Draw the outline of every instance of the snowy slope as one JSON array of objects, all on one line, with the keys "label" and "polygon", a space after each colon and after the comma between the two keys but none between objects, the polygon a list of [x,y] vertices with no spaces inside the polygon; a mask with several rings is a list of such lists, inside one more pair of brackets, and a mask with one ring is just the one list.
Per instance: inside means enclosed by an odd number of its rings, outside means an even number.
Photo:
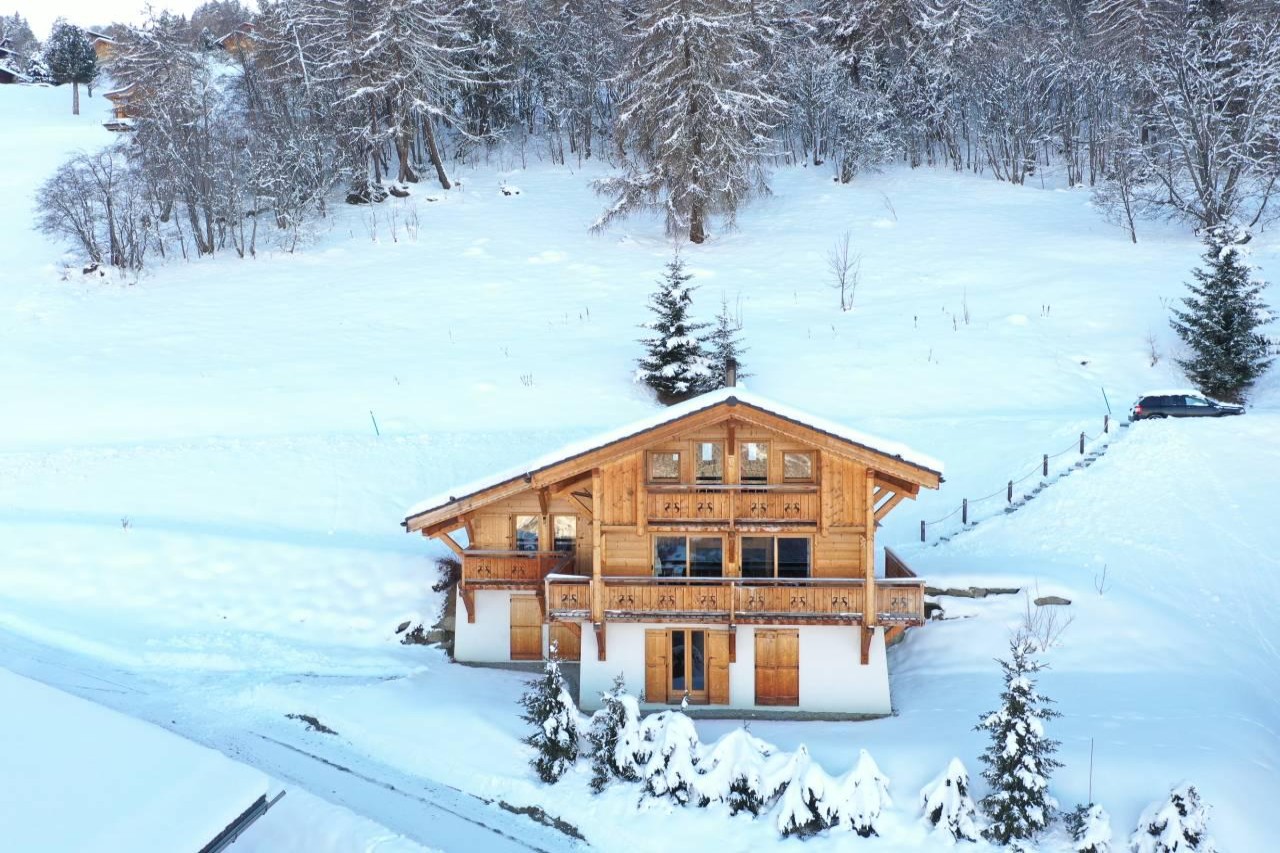
[{"label": "snowy slope", "polygon": [[[222,747],[199,708],[256,731],[294,712],[316,713],[342,736],[310,747],[492,798],[542,805],[580,827],[595,846],[647,849],[675,829],[744,850],[773,840],[770,826],[650,807],[634,815],[634,791],[588,799],[581,777],[545,790],[528,775],[513,707],[519,676],[445,666],[434,652],[395,644],[396,625],[435,617],[431,544],[399,532],[404,507],[590,434],[653,415],[656,407],[630,380],[644,302],[670,251],[657,222],[637,220],[599,237],[585,231],[600,207],[583,172],[539,166],[519,174],[520,197],[503,197],[497,187],[510,173],[495,165],[462,175],[463,189],[447,194],[420,186],[412,199],[367,210],[340,208],[300,254],[162,265],[129,282],[61,276],[60,249],[32,232],[24,203],[0,205],[0,628],[155,679],[155,697],[99,696],[149,719],[185,707],[177,725]],[[1217,809],[1214,830],[1226,850],[1267,850],[1252,804],[1276,793],[1276,621],[1262,604],[1274,596],[1276,533],[1270,524],[1280,448],[1275,371],[1262,382],[1253,413],[1230,422],[1136,426],[1096,464],[1063,480],[1015,515],[990,521],[940,547],[913,547],[919,520],[949,513],[962,497],[984,496],[1101,422],[1104,388],[1117,415],[1144,387],[1178,385],[1163,301],[1177,297],[1200,247],[1176,226],[1149,225],[1137,247],[1094,214],[1086,192],[1014,187],[971,176],[898,169],[840,187],[824,171],[779,172],[773,197],[743,213],[740,230],[686,251],[698,312],[709,320],[723,295],[742,308],[751,391],[906,445],[945,462],[947,484],[892,514],[880,537],[943,585],[1031,583],[1073,599],[1076,619],[1052,654],[1044,686],[1066,715],[1056,726],[1068,765],[1055,786],[1065,806],[1085,797],[1089,737],[1095,738],[1095,794],[1125,834],[1144,805],[1186,776]],[[995,664],[1021,600],[947,601],[949,613],[975,617],[928,626],[892,652],[897,717],[870,724],[756,723],[752,730],[786,749],[803,742],[836,775],[866,746],[889,776],[903,826],[894,846],[925,842],[910,813],[916,790],[959,754],[976,773],[974,720],[996,696]],[[65,90],[1,87],[0,110],[15,131],[0,134],[0,185],[7,199],[25,199],[65,151],[106,141],[91,112],[72,120]],[[842,313],[824,281],[824,252],[846,227],[864,260],[855,311]],[[1264,234],[1255,257],[1267,272],[1280,268],[1280,245]],[[369,815],[370,801],[337,795],[315,790]],[[1105,563],[1112,586],[1098,596],[1092,580]],[[636,827],[625,840],[614,837],[611,820]],[[705,741],[728,724],[700,723]],[[1149,364],[1148,333],[1164,358]]]}]

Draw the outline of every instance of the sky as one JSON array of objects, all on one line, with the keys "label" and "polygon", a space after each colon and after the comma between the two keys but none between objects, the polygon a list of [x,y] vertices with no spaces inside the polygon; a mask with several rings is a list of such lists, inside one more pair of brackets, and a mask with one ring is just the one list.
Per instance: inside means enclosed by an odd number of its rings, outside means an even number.
[{"label": "sky", "polygon": [[[136,23],[142,19],[147,0],[61,0],[55,4],[38,0],[0,0],[0,12],[10,14],[15,11],[27,19],[37,37],[42,40],[47,37],[54,21],[60,17],[85,28],[104,25],[115,22]],[[151,4],[158,10],[166,8],[181,14],[188,14],[200,4],[203,0],[168,0]]]}]

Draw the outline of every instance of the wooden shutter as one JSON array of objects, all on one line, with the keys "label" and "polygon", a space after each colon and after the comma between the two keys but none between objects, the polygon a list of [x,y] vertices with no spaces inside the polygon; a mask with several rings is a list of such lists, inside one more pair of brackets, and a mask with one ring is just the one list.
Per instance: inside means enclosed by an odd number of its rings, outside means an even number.
[{"label": "wooden shutter", "polygon": [[510,599],[510,656],[512,660],[538,660],[542,658],[542,611],[536,596],[530,595],[512,595]]},{"label": "wooden shutter", "polygon": [[709,704],[727,705],[730,701],[729,678],[729,633],[725,631],[706,631],[707,653],[707,668],[708,700]]},{"label": "wooden shutter", "polygon": [[558,657],[566,661],[579,661],[581,657],[581,623],[557,622],[550,625],[550,640],[556,644]]},{"label": "wooden shutter", "polygon": [[661,630],[646,630],[645,635],[645,700],[650,703],[668,703],[667,687],[669,683],[668,662],[670,644],[668,632]]},{"label": "wooden shutter", "polygon": [[799,650],[798,631],[793,630],[755,631],[755,701],[757,705],[798,705],[798,654]]}]

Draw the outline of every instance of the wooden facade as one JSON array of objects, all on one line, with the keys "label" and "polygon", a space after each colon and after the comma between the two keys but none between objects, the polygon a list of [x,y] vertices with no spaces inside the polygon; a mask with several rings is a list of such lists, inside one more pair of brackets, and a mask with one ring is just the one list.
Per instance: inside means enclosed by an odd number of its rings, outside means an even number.
[{"label": "wooden facade", "polygon": [[[760,404],[723,394],[676,417],[550,463],[522,475],[415,513],[403,522],[407,530],[439,539],[459,555],[462,565],[459,595],[468,623],[477,620],[476,594],[488,590],[509,590],[522,609],[535,606],[563,658],[580,655],[582,627],[593,631],[598,660],[608,660],[608,625],[622,623],[681,626],[663,630],[646,626],[646,682],[652,680],[650,696],[667,696],[681,680],[683,649],[694,649],[698,664],[685,691],[712,704],[727,700],[727,685],[720,684],[720,659],[733,660],[737,625],[754,625],[757,704],[786,706],[798,702],[795,626],[846,626],[862,633],[861,658],[865,665],[870,631],[922,624],[924,617],[924,581],[898,570],[892,579],[875,576],[875,524],[900,501],[941,483],[937,470],[779,414]],[[512,660],[530,653],[529,609],[512,610]]]}]

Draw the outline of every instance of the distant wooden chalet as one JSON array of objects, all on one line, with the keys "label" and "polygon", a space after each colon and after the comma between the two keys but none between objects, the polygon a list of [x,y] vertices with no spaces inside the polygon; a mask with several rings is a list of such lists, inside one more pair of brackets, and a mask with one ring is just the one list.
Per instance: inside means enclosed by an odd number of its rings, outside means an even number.
[{"label": "distant wooden chalet", "polygon": [[219,47],[229,53],[245,55],[252,54],[256,48],[255,27],[251,22],[244,22],[235,29],[218,39],[216,43]]},{"label": "distant wooden chalet", "polygon": [[31,78],[20,70],[24,67],[23,57],[12,48],[7,40],[0,41],[0,84],[9,84],[30,82]]},{"label": "distant wooden chalet", "polygon": [[738,388],[706,393],[644,421],[542,458],[524,467],[419,504],[402,523],[408,531],[437,539],[455,552],[462,563],[454,654],[462,662],[539,660],[554,641],[562,658],[581,662],[581,704],[590,710],[619,672],[650,709],[681,702],[736,708],[872,714],[891,712],[885,642],[924,620],[924,584],[893,558],[889,577],[876,576],[875,528],[898,503],[941,484],[941,465],[909,450],[791,410]]},{"label": "distant wooden chalet", "polygon": [[103,124],[108,130],[119,131],[132,130],[130,119],[137,117],[137,102],[143,95],[141,89],[135,84],[130,84],[122,88],[103,93],[103,97],[111,102],[112,118]]},{"label": "distant wooden chalet", "polygon": [[96,59],[99,64],[108,62],[114,57],[117,46],[116,41],[109,35],[93,31],[87,31],[86,35],[95,54]]}]

